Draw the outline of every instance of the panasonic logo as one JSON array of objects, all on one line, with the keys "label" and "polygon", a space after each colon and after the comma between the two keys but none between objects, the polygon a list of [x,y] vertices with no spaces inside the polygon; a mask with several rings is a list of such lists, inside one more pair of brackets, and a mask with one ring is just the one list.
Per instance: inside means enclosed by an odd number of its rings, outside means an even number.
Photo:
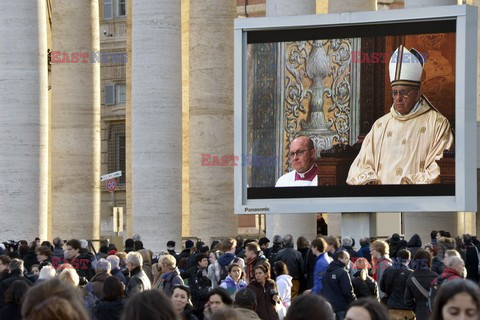
[{"label": "panasonic logo", "polygon": [[245,207],[244,210],[244,212],[266,212],[270,211],[270,208],[266,207],[260,208],[251,208]]}]

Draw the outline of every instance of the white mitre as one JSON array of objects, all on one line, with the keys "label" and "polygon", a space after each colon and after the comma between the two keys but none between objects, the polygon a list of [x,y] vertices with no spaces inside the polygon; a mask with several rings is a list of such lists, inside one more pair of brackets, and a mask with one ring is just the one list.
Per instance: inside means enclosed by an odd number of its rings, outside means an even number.
[{"label": "white mitre", "polygon": [[398,85],[415,86],[420,88],[424,61],[423,56],[415,49],[408,50],[402,44],[393,54],[390,60],[389,67],[389,73],[391,82],[391,86]]}]

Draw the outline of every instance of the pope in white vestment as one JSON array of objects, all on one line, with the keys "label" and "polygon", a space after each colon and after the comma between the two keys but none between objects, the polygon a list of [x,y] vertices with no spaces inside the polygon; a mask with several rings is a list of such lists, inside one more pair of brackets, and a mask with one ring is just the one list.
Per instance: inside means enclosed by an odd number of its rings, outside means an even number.
[{"label": "pope in white vestment", "polygon": [[[390,63],[390,77],[392,81],[392,93],[394,101],[389,113],[377,120],[364,140],[360,151],[350,168],[346,183],[353,185],[378,184],[431,184],[440,182],[440,168],[436,161],[443,157],[443,151],[452,147],[454,140],[449,121],[434,108],[428,100],[420,91],[420,80],[423,67],[423,60],[415,49],[409,51],[401,46],[394,54]],[[406,57],[406,53],[412,54],[408,63],[402,63],[402,57]],[[418,63],[412,63],[413,57],[418,57]]]}]

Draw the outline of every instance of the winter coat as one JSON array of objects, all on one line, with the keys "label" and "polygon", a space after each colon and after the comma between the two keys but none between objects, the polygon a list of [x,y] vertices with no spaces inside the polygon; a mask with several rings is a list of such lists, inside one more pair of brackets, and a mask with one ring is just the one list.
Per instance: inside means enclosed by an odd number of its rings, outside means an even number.
[{"label": "winter coat", "polygon": [[445,280],[442,284],[452,280],[458,279],[462,279],[462,278],[458,272],[454,269],[446,267],[441,275],[442,276],[440,276],[433,280],[431,286],[433,286],[439,279],[440,278],[445,279]]},{"label": "winter coat", "polygon": [[406,304],[409,308],[414,310],[417,319],[428,319],[429,313],[429,309],[427,305],[428,299],[420,291],[414,283],[412,279],[414,277],[427,292],[429,292],[432,281],[439,276],[434,272],[429,269],[418,269],[413,272],[408,279],[404,298]]},{"label": "winter coat", "polygon": [[335,260],[329,264],[322,282],[323,290],[322,294],[330,303],[335,313],[337,312],[346,311],[349,304],[356,299],[350,277],[345,265],[341,261]]},{"label": "winter coat", "polygon": [[202,312],[205,304],[208,302],[208,292],[211,286],[211,282],[207,275],[207,269],[202,270],[196,267],[190,272],[191,274],[189,282],[189,286],[191,291],[193,307],[199,312]]},{"label": "winter coat", "polygon": [[247,282],[250,282],[255,280],[254,268],[257,266],[265,263],[266,259],[258,256],[256,258],[250,259],[246,261],[246,278]]},{"label": "winter coat", "polygon": [[38,264],[39,262],[37,258],[35,251],[30,251],[23,257],[24,263],[24,267],[27,273],[31,271],[31,267],[35,264]]},{"label": "winter coat", "polygon": [[276,281],[277,287],[278,289],[279,297],[287,309],[290,306],[291,300],[291,290],[293,285],[292,282],[292,277],[289,275],[284,274],[284,275],[277,276]]},{"label": "winter coat", "polygon": [[125,305],[125,299],[121,298],[116,300],[110,301],[101,300],[97,306],[95,306],[93,312],[97,319],[98,320],[119,320]]},{"label": "winter coat", "polygon": [[412,260],[418,250],[422,247],[422,242],[420,237],[418,234],[414,234],[410,239],[407,244],[407,250],[410,251]]},{"label": "winter coat", "polygon": [[287,266],[290,276],[295,280],[299,280],[303,278],[304,266],[304,261],[301,253],[292,247],[291,248],[287,247],[279,251],[276,257],[276,261],[283,261]]},{"label": "winter coat", "polygon": [[[384,272],[388,267],[392,266],[392,260],[386,256],[381,256],[378,260],[373,262],[373,276],[372,274],[373,279],[378,282],[379,284]],[[381,300],[385,295],[385,292],[380,288],[379,296]]]},{"label": "winter coat", "polygon": [[18,270],[10,273],[4,278],[0,284],[0,308],[6,306],[5,299],[5,293],[13,282],[17,280],[21,280],[26,282],[29,287],[33,284],[32,282],[22,275],[21,275],[19,271]]},{"label": "winter coat", "polygon": [[256,295],[257,301],[257,307],[256,312],[261,320],[278,320],[279,318],[277,313],[275,309],[275,304],[272,293],[277,292],[276,283],[272,280],[267,280],[265,286],[255,281],[250,282],[247,288],[251,289]]},{"label": "winter coat", "polygon": [[246,282],[242,279],[240,279],[237,284],[233,279],[232,279],[230,275],[228,275],[225,280],[223,280],[219,286],[225,289],[229,292],[233,300],[235,295],[239,290],[246,288],[247,286]]},{"label": "winter coat", "polygon": [[352,283],[356,297],[359,299],[365,297],[373,297],[378,300],[379,298],[378,285],[376,281],[371,277],[367,275],[364,281],[360,275],[360,271],[355,273]]},{"label": "winter coat", "polygon": [[62,259],[64,259],[64,251],[62,247],[55,247],[52,253],[52,257],[56,257]]},{"label": "winter coat", "polygon": [[329,265],[332,261],[332,260],[328,255],[327,253],[322,253],[316,258],[315,267],[313,275],[313,286],[312,291],[317,294],[321,294],[323,289],[323,287],[322,282],[325,275],[325,273]]},{"label": "winter coat", "polygon": [[312,253],[311,249],[309,249],[306,255],[306,257],[304,263],[304,274],[307,280],[306,283],[306,290],[308,289],[312,289],[314,285],[314,280],[315,278],[314,273],[316,262],[317,256]]},{"label": "winter coat", "polygon": [[468,245],[467,247],[466,245],[465,256],[465,267],[467,271],[467,276],[466,278],[473,281],[477,283],[479,280],[479,275],[478,271],[479,263],[478,252],[475,247],[474,245]]},{"label": "winter coat", "polygon": [[358,258],[358,254],[357,251],[354,250],[352,246],[342,246],[339,250],[345,251],[349,253],[350,257],[353,262]]},{"label": "winter coat", "polygon": [[438,274],[442,274],[445,267],[443,260],[437,254],[432,260],[432,265],[431,270],[436,273]]},{"label": "winter coat", "polygon": [[407,281],[409,277],[413,272],[408,266],[399,262],[395,262],[392,266],[386,269],[383,274],[380,283],[380,289],[385,292],[388,298],[387,303],[388,307],[392,309],[401,309],[405,310],[410,309],[406,304],[404,298]]},{"label": "winter coat", "polygon": [[183,280],[180,276],[178,269],[166,273],[162,275],[162,279],[160,283],[159,288],[160,289],[169,297],[173,294],[174,286],[177,284],[184,284]]},{"label": "winter coat", "polygon": [[13,304],[8,304],[4,307],[0,309],[0,320],[22,320],[21,309],[21,305],[15,304],[11,303]]},{"label": "winter coat", "polygon": [[218,287],[221,279],[221,268],[217,260],[215,262],[209,265],[207,271],[208,277],[211,281],[212,285],[212,289]]},{"label": "winter coat", "polygon": [[130,273],[130,280],[126,288],[126,295],[130,297],[131,296],[136,293],[139,293],[151,289],[151,283],[148,277],[142,269],[141,267],[135,267]]},{"label": "winter coat", "polygon": [[[103,272],[95,275],[91,280],[89,285],[93,286],[93,291],[95,295],[98,299],[102,299],[104,295],[103,293],[103,289],[104,283],[107,278],[111,276],[111,275],[112,274]],[[86,285],[83,289],[84,296],[85,295],[89,292]]]},{"label": "winter coat", "polygon": [[116,277],[126,286],[128,283],[126,279],[124,274],[123,273],[119,268],[114,268],[116,269],[112,269],[110,273],[114,276]]},{"label": "winter coat", "polygon": [[370,264],[372,259],[371,257],[370,250],[370,246],[368,245],[364,245],[366,246],[363,246],[357,251],[358,257],[362,257],[368,260],[368,261]]}]

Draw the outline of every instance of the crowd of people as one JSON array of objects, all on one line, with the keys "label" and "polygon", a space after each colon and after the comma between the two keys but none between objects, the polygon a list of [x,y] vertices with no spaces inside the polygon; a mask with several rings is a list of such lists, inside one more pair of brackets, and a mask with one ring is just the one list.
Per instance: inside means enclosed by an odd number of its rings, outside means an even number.
[{"label": "crowd of people", "polygon": [[480,319],[479,256],[480,241],[469,235],[452,238],[447,231],[432,231],[430,241],[424,245],[418,235],[414,235],[408,242],[396,234],[385,240],[370,238],[359,239],[359,249],[355,251],[355,240],[349,237],[319,236],[310,242],[302,236],[295,242],[291,235],[276,235],[271,243],[267,238],[244,240],[240,237],[215,241],[209,246],[201,241],[186,241],[181,252],[176,253],[174,241],[168,241],[166,250],[156,254],[144,247],[140,237],[126,240],[123,248],[117,249],[114,244],[102,243],[98,253],[84,240],[55,238],[52,243],[38,239],[28,243],[24,240],[0,244],[0,319],[52,320],[121,319],[215,320],[220,319],[238,320],[257,319],[267,320],[342,319],[355,320],[416,319],[423,320]]}]

